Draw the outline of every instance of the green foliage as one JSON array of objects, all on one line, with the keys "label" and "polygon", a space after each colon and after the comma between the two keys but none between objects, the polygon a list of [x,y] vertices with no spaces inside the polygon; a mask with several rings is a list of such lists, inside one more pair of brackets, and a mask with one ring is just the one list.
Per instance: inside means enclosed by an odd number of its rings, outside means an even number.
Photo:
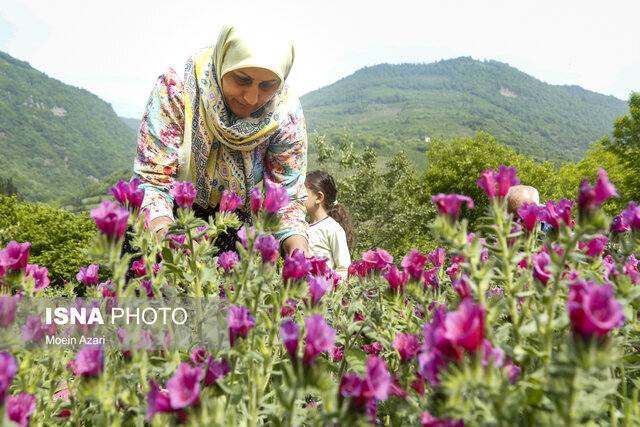
[{"label": "green foliage", "polygon": [[13,180],[10,176],[6,181],[4,178],[0,177],[0,195],[10,196],[15,195],[20,202],[23,198],[21,194],[19,193],[18,188],[14,185]]},{"label": "green foliage", "polygon": [[4,247],[9,241],[14,240],[21,243],[27,241],[31,242],[31,248],[29,254],[29,263],[47,267],[52,286],[62,286],[64,280],[74,277],[81,267],[90,265],[90,259],[85,252],[91,238],[96,232],[95,223],[86,215],[76,215],[41,204],[19,203],[15,197],[0,196],[0,247]]},{"label": "green foliage", "polygon": [[0,170],[12,179],[26,200],[46,202],[77,194],[82,189],[132,162],[135,151],[135,132],[117,117],[110,105],[87,91],[64,84],[32,68],[26,63],[0,52]]},{"label": "green foliage", "polygon": [[67,197],[61,201],[62,206],[67,210],[71,212],[78,212],[87,211],[97,206],[100,202],[106,198],[112,198],[109,194],[110,188],[116,185],[119,180],[130,181],[132,175],[132,171],[129,167],[125,169],[121,169],[103,178],[99,181],[89,185],[79,194],[72,195]]},{"label": "green foliage", "polygon": [[425,138],[473,137],[479,131],[487,132],[517,152],[543,161],[576,160],[582,157],[592,142],[610,133],[612,120],[625,111],[624,102],[611,96],[605,96],[574,86],[555,86],[544,83],[503,63],[492,61],[480,62],[467,57],[427,64],[383,64],[365,68],[324,88],[306,94],[301,99],[309,129],[323,135],[336,145],[345,131],[355,138],[359,147],[369,146],[375,148],[383,155],[392,155],[401,150],[413,154],[424,150]]}]

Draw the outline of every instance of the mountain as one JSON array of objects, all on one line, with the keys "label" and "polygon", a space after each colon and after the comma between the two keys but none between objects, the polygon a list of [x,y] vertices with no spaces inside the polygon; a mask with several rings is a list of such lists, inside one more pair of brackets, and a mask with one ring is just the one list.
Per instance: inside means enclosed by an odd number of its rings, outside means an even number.
[{"label": "mountain", "polygon": [[139,119],[134,118],[120,117],[121,120],[128,126],[137,132],[139,131],[140,125],[141,120]]},{"label": "mountain", "polygon": [[33,68],[27,63],[0,51],[0,177],[11,178],[21,194],[29,201],[57,201],[81,193],[83,189],[118,170],[131,165],[135,151],[135,132],[117,116],[110,105],[86,90],[67,85]]},{"label": "mountain", "polygon": [[364,68],[330,85],[303,95],[301,99],[309,131],[333,136],[335,142],[346,133],[357,143],[371,145],[383,151],[415,150],[424,152],[428,138],[471,136],[480,131],[486,131],[502,143],[511,146],[521,153],[531,155],[540,160],[577,160],[583,157],[591,142],[610,134],[615,119],[629,111],[626,102],[611,96],[606,96],[574,86],[560,86],[547,84],[506,64],[495,61],[480,61],[465,57],[426,64],[382,64]]}]

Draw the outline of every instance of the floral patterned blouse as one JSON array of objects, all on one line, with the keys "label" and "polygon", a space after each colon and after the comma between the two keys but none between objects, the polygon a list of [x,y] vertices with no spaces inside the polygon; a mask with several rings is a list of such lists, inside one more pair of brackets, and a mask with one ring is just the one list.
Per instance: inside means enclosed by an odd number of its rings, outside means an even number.
[{"label": "floral patterned blouse", "polygon": [[[153,89],[145,110],[137,142],[137,152],[134,162],[134,172],[141,180],[141,187],[145,189],[145,196],[142,207],[149,212],[151,220],[161,216],[173,217],[173,198],[169,192],[175,180],[178,166],[178,151],[183,139],[184,125],[184,85],[172,68],[159,77]],[[301,235],[308,239],[308,226],[305,220],[305,210],[303,203],[307,196],[304,183],[306,174],[307,158],[307,138],[305,121],[300,103],[296,100],[278,129],[261,144],[254,148],[253,167],[256,183],[263,179],[286,189],[291,200],[290,204],[279,212],[281,220],[281,230],[276,236],[281,242],[292,235]],[[221,194],[226,188],[222,185],[212,189],[212,200],[220,200]]]}]

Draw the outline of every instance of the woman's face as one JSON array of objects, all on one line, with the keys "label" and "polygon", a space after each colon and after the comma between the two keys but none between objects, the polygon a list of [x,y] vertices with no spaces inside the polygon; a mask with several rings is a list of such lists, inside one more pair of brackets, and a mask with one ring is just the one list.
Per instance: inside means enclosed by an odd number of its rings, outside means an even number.
[{"label": "woman's face", "polygon": [[233,70],[223,75],[222,80],[222,92],[226,105],[236,115],[240,117],[246,117],[257,110],[269,101],[278,89],[280,85],[280,80],[276,74],[269,70],[262,68],[250,67]]}]

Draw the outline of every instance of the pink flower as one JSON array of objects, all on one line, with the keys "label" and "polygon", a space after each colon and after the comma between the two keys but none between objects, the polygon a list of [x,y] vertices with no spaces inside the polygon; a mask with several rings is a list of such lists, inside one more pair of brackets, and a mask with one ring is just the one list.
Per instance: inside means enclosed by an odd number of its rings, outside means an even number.
[{"label": "pink flower", "polygon": [[334,329],[330,327],[324,318],[321,314],[316,314],[309,317],[305,318],[305,324],[307,332],[305,351],[303,358],[303,363],[307,365],[311,365],[317,356],[323,352],[330,351],[334,345],[336,333]]},{"label": "pink flower", "polygon": [[438,374],[447,367],[444,356],[437,348],[432,348],[429,352],[421,353],[418,356],[419,369],[422,376],[433,386],[439,384]]},{"label": "pink flower", "polygon": [[225,272],[229,272],[239,261],[238,254],[234,251],[227,251],[222,253],[221,253],[219,257],[217,262],[217,266],[222,268]]},{"label": "pink flower", "polygon": [[373,398],[383,401],[387,399],[391,382],[391,376],[388,371],[384,359],[371,355],[366,363],[366,374],[362,389],[362,394],[367,398]]},{"label": "pink flower", "polygon": [[21,329],[21,342],[33,341],[37,341],[41,340],[44,336],[43,326],[41,320],[40,316],[34,316],[28,315],[25,322]]},{"label": "pink flower", "polygon": [[468,208],[473,210],[474,206],[473,200],[467,196],[455,194],[446,195],[442,193],[432,196],[432,201],[437,207],[440,215],[448,215],[452,220],[456,220],[459,212],[460,207],[463,202],[466,202]]},{"label": "pink flower", "polygon": [[176,203],[180,206],[186,208],[191,208],[197,193],[192,183],[187,181],[175,181],[169,193],[174,197]]},{"label": "pink flower", "polygon": [[292,318],[287,318],[282,322],[281,326],[280,335],[286,349],[289,354],[295,356],[298,346],[299,339],[300,335],[300,329],[296,322],[294,322]]},{"label": "pink flower", "polygon": [[311,295],[311,299],[312,303],[317,304],[325,293],[329,291],[332,287],[332,282],[325,278],[316,276],[311,276],[309,279],[309,291]]},{"label": "pink flower", "polygon": [[299,280],[305,277],[307,273],[311,270],[311,266],[307,262],[305,255],[296,249],[293,253],[291,257],[289,255],[285,255],[282,273],[283,281],[285,285],[292,279],[294,281]]},{"label": "pink flower", "polygon": [[533,272],[534,277],[538,279],[543,285],[546,285],[548,281],[552,276],[552,273],[544,268],[550,263],[550,257],[545,251],[541,251],[533,256],[534,271]]},{"label": "pink flower", "polygon": [[571,211],[573,206],[575,202],[574,201],[570,201],[564,198],[558,202],[557,209],[559,217],[564,221],[566,225],[571,227],[575,224],[571,218]]},{"label": "pink flower", "polygon": [[[631,229],[636,230],[640,230],[640,206],[637,206],[635,201],[629,202],[628,208],[622,211],[621,215],[624,221]],[[0,260],[2,258],[0,255]],[[2,264],[1,260],[0,264]]]},{"label": "pink flower", "polygon": [[95,376],[99,376],[103,369],[104,358],[102,345],[93,345],[85,344],[78,352],[76,356],[74,370],[74,375]]},{"label": "pink flower", "polygon": [[559,229],[559,218],[557,210],[556,211],[555,201],[549,200],[546,205],[541,208],[538,213],[538,217],[541,221],[545,222],[550,225],[557,230]]},{"label": "pink flower", "polygon": [[612,284],[599,285],[595,283],[582,280],[570,285],[567,297],[567,309],[569,313],[571,325],[576,333],[585,336],[594,334],[598,337],[602,337],[614,328],[621,327],[624,323],[625,318],[622,305],[615,299]]},{"label": "pink flower", "polygon": [[406,272],[415,280],[419,281],[422,277],[425,265],[428,257],[424,255],[417,249],[411,249],[410,253],[401,260],[401,265]]},{"label": "pink flower", "polygon": [[24,393],[26,392],[22,392],[17,396],[8,396],[6,400],[6,410],[8,419],[23,427],[28,426],[30,419],[30,415],[36,410],[36,400],[35,395]]},{"label": "pink flower", "polygon": [[240,336],[246,338],[253,327],[255,326],[256,322],[250,311],[245,306],[239,307],[232,305],[229,308],[227,319],[229,326],[230,338],[231,346],[233,346],[234,340],[235,337]]},{"label": "pink flower", "polygon": [[496,191],[494,175],[494,169],[487,169],[482,172],[481,178],[477,180],[478,186],[484,190],[490,200],[494,200],[496,195]]},{"label": "pink flower", "polygon": [[364,261],[354,261],[348,268],[348,276],[351,277],[353,276],[366,277],[367,269],[366,271],[366,266]]},{"label": "pink flower", "polygon": [[97,288],[97,291],[102,294],[103,297],[116,297],[117,295],[117,291],[116,293],[115,287],[110,280],[107,280],[107,281],[100,283]]},{"label": "pink flower", "polygon": [[608,242],[608,238],[602,234],[587,242],[589,243],[586,244],[587,250],[586,255],[595,257],[603,253],[605,247]]},{"label": "pink flower", "polygon": [[367,354],[378,355],[379,355],[383,348],[383,346],[378,342],[376,341],[371,344],[366,344],[362,347],[364,352]]},{"label": "pink flower", "polygon": [[231,368],[226,360],[222,358],[221,362],[216,362],[212,355],[208,355],[207,362],[207,370],[205,374],[204,383],[205,386],[211,384],[224,377],[227,373],[231,372]]},{"label": "pink flower", "polygon": [[149,280],[142,280],[140,284],[139,289],[145,293],[149,298],[153,298],[155,295],[152,285],[151,281]]},{"label": "pink flower", "polygon": [[408,275],[407,271],[400,271],[394,264],[384,276],[383,276],[388,282],[393,291],[396,292],[404,293],[404,287],[408,281]]},{"label": "pink flower", "polygon": [[238,207],[242,205],[242,201],[240,197],[236,193],[232,191],[224,190],[222,194],[219,210],[222,212],[231,212],[235,211]]},{"label": "pink flower", "polygon": [[36,264],[28,264],[26,268],[25,283],[26,283],[29,277],[33,277],[35,283],[34,292],[35,294],[39,290],[48,287],[50,283],[48,276],[48,269],[45,267],[40,267]]},{"label": "pink flower", "polygon": [[452,281],[456,278],[458,273],[459,273],[459,267],[457,263],[453,263],[450,267],[446,269],[446,271]]},{"label": "pink flower", "polygon": [[402,362],[406,362],[411,360],[417,354],[420,349],[419,341],[417,336],[409,334],[408,333],[404,334],[398,333],[393,343],[393,347],[397,350],[401,358]]},{"label": "pink flower", "polygon": [[579,188],[578,201],[578,207],[581,212],[590,211],[601,204],[610,197],[620,197],[613,185],[609,182],[607,174],[605,170],[599,167],[598,172],[598,180],[593,188],[589,185],[588,178],[584,178]]},{"label": "pink flower", "polygon": [[443,325],[444,329],[442,337],[447,340],[455,346],[460,346],[470,353],[474,353],[483,345],[484,333],[485,309],[483,305],[474,305],[469,298],[463,300],[456,311],[447,313]]},{"label": "pink flower", "polygon": [[446,257],[446,253],[444,248],[438,248],[433,251],[429,252],[428,259],[432,264],[434,267],[438,267],[442,266]]},{"label": "pink flower", "polygon": [[331,350],[329,355],[331,359],[338,361],[342,361],[343,355],[344,355],[343,346],[334,346]]},{"label": "pink flower", "polygon": [[427,410],[421,414],[420,420],[423,427],[464,427],[464,421],[460,420],[441,419],[433,417]]},{"label": "pink flower", "polygon": [[507,167],[504,165],[500,165],[498,172],[495,176],[497,180],[498,184],[498,195],[499,199],[504,199],[508,192],[509,188],[520,183],[520,180],[516,176],[518,170],[514,167]]},{"label": "pink flower", "polygon": [[341,379],[340,390],[340,394],[344,397],[359,397],[361,393],[362,389],[363,382],[360,376],[354,373],[345,373]]},{"label": "pink flower", "polygon": [[630,230],[630,228],[631,228],[622,215],[616,215],[612,220],[610,227],[610,232],[616,232],[620,233],[625,232]]},{"label": "pink flower", "polygon": [[462,274],[460,279],[453,280],[452,285],[453,289],[458,293],[461,299],[471,298],[471,293],[470,286],[468,281],[470,277],[466,274]]},{"label": "pink flower", "polygon": [[251,190],[250,195],[250,201],[251,209],[254,214],[257,214],[260,209],[262,202],[262,193],[259,188],[255,187]]},{"label": "pink flower", "polygon": [[79,271],[76,275],[76,279],[80,282],[88,286],[94,284],[98,284],[98,274],[99,264],[92,264],[87,267],[81,267]]},{"label": "pink flower", "polygon": [[485,369],[489,366],[490,362],[496,367],[500,368],[503,364],[504,353],[501,348],[494,348],[491,344],[489,340],[485,339],[483,342],[483,348],[484,352],[483,361],[483,366]]},{"label": "pink flower", "polygon": [[18,366],[14,358],[10,353],[4,352],[0,352],[0,406],[4,401],[5,395],[14,377],[17,372]]},{"label": "pink flower", "polygon": [[364,262],[367,271],[373,270],[382,272],[387,271],[394,258],[385,250],[378,247],[376,251],[370,250],[362,254],[362,258]]},{"label": "pink flower", "polygon": [[169,247],[172,249],[180,249],[183,244],[184,244],[186,240],[186,236],[183,234],[179,235],[167,234],[166,236],[169,240],[168,239]]},{"label": "pink flower", "polygon": [[537,221],[540,208],[536,203],[530,203],[524,202],[521,207],[517,210],[518,215],[522,218],[525,229],[530,233],[534,230]]},{"label": "pink flower", "polygon": [[12,239],[4,249],[0,250],[0,269],[11,269],[17,271],[25,269],[27,265],[28,255],[31,244],[30,242],[26,242],[19,244],[14,240]]},{"label": "pink flower", "polygon": [[130,270],[135,272],[137,278],[138,277],[142,277],[146,275],[146,269],[145,264],[143,259],[139,259],[141,260],[134,261],[131,266]]},{"label": "pink flower", "polygon": [[148,407],[148,412],[146,420],[148,423],[152,420],[155,413],[161,413],[174,412],[174,410],[171,406],[168,395],[166,391],[162,391],[156,382],[150,379],[150,390],[147,395]]},{"label": "pink flower", "polygon": [[440,267],[435,267],[431,269],[424,272],[423,277],[425,281],[424,287],[425,286],[429,285],[435,289],[439,288],[439,283],[437,274],[439,270]]},{"label": "pink flower", "polygon": [[201,367],[191,367],[187,362],[182,362],[173,377],[167,381],[167,388],[170,405],[174,409],[180,409],[191,405],[199,399],[200,385],[200,381],[203,377],[203,371]]},{"label": "pink flower", "polygon": [[128,201],[129,207],[133,209],[139,209],[144,198],[145,190],[138,188],[140,182],[139,178],[135,178],[130,182],[126,182],[122,180],[119,180],[115,187],[111,187],[109,192],[121,205],[126,206]]},{"label": "pink flower", "polygon": [[267,190],[264,198],[263,207],[268,215],[272,215],[278,212],[282,208],[286,207],[289,203],[290,199],[285,188],[282,188],[275,184],[267,180],[266,183]]},{"label": "pink flower", "polygon": [[255,235],[255,231],[253,226],[247,226],[247,224],[245,224],[238,230],[237,235],[243,247],[248,250],[248,239],[249,235],[253,238]]},{"label": "pink flower", "polygon": [[121,207],[116,203],[109,200],[104,200],[99,207],[91,210],[90,215],[95,222],[98,229],[103,233],[111,237],[122,238],[126,232],[129,213],[126,209]]},{"label": "pink flower", "polygon": [[196,365],[200,366],[204,364],[207,360],[208,356],[210,355],[209,351],[206,350],[206,347],[202,346],[201,347],[192,349],[191,351],[191,355],[190,360]]},{"label": "pink flower", "polygon": [[266,236],[261,236],[257,237],[254,247],[260,251],[263,263],[275,264],[278,259],[279,243],[271,234]]},{"label": "pink flower", "polygon": [[[0,295],[0,327],[10,326],[15,320],[17,301],[14,297],[7,295]],[[1,379],[1,373],[0,376]]]},{"label": "pink flower", "polygon": [[634,254],[630,254],[628,258],[627,262],[625,262],[623,269],[624,274],[628,275],[630,278],[632,283],[637,284],[635,285],[640,285],[640,274],[638,270],[638,260],[636,259]]}]

